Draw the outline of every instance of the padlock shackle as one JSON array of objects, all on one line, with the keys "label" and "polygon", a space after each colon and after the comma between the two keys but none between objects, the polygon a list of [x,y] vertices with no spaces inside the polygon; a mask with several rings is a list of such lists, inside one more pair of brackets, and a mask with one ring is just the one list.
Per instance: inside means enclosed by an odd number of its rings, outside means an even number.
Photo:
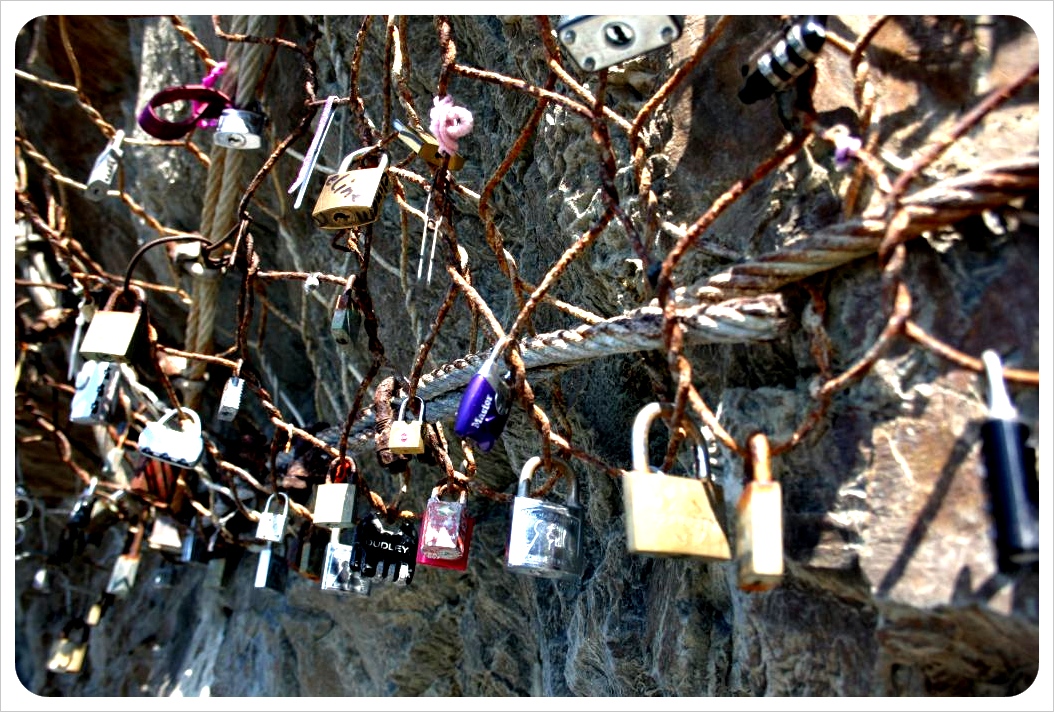
[{"label": "padlock shackle", "polygon": [[140,312],[146,301],[146,294],[144,289],[136,285],[130,285],[122,289],[117,289],[109,296],[103,311],[116,311],[114,307],[116,306],[117,300],[128,292],[133,292],[136,296],[136,303],[132,313]]},{"label": "padlock shackle", "polygon": [[[420,412],[420,417],[416,419],[423,423],[425,419],[425,414],[426,404],[422,397],[418,396],[414,396],[414,400],[419,401],[421,405]],[[404,398],[400,407],[398,415],[398,421],[404,422],[404,416],[407,403],[410,399],[408,398]]]},{"label": "padlock shackle", "polygon": [[[535,471],[542,462],[542,457],[534,456],[525,462],[520,477],[517,490],[517,497],[529,497],[529,485]],[[561,472],[570,482],[568,494],[565,501],[567,506],[578,507],[577,492],[577,479],[570,467],[562,460],[552,459],[552,465]]]},{"label": "padlock shackle", "polygon": [[277,492],[270,495],[265,503],[264,512],[269,512],[271,503],[277,495],[284,499],[283,518],[287,518],[289,506],[289,498],[287,493],[283,492]]},{"label": "padlock shackle", "polygon": [[771,472],[770,459],[770,449],[769,442],[764,433],[758,432],[749,437],[747,444],[752,477],[753,481],[760,484],[767,484],[773,481]]},{"label": "padlock shackle", "polygon": [[[660,415],[667,420],[673,417],[675,409],[673,403],[653,402],[644,406],[635,417],[631,437],[632,471],[646,473],[652,471],[647,458],[649,445],[648,435],[652,424]],[[697,464],[697,479],[713,479],[709,464],[709,455],[703,435],[694,422],[686,416],[681,425],[695,444],[695,453]]]},{"label": "padlock shackle", "polygon": [[[344,157],[336,173],[344,173],[349,171],[351,164],[360,158],[380,148],[380,144],[376,144],[357,149],[351,153]],[[388,157],[386,152],[381,152],[380,162],[377,167],[387,170],[388,162]]]},{"label": "padlock shackle", "polygon": [[[177,416],[182,412],[188,419],[192,421],[194,428],[193,432],[201,433],[200,419],[197,413],[193,410],[187,407],[171,408],[156,422],[159,424],[167,423],[173,417]],[[179,430],[185,432],[187,431],[182,427],[183,419],[179,419],[180,426]]]},{"label": "padlock shackle", "polygon": [[[433,488],[430,496],[430,500],[440,500],[443,494],[450,489],[455,489],[455,485],[448,483],[444,483]],[[465,504],[467,497],[467,490],[464,488],[457,488],[459,491],[458,503]]]}]

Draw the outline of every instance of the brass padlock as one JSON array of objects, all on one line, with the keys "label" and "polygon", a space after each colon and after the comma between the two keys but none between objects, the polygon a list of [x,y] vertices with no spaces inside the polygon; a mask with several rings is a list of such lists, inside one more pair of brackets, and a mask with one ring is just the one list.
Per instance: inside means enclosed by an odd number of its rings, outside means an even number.
[{"label": "brass padlock", "polygon": [[[440,154],[438,140],[429,134],[417,131],[403,124],[396,119],[391,122],[398,133],[399,139],[421,157],[429,165],[436,168],[442,167],[449,157],[445,154]],[[465,159],[459,154],[455,153],[450,155],[447,164],[447,170],[456,171],[464,167]]]},{"label": "brass padlock", "polygon": [[571,482],[564,504],[528,497],[532,474],[541,462],[541,458],[536,456],[526,461],[521,473],[516,496],[514,500],[506,552],[506,569],[519,573],[548,578],[576,579],[581,576],[584,566],[581,550],[582,510],[577,499],[577,481],[569,467],[561,461],[553,460],[553,464]]},{"label": "brass padlock", "polygon": [[344,158],[337,172],[326,179],[312,212],[313,221],[320,229],[337,230],[360,226],[376,221],[380,215],[381,205],[390,188],[391,179],[388,173],[388,155],[382,152],[379,166],[372,168],[366,168],[348,171],[352,162],[376,149],[373,145],[355,151]]},{"label": "brass padlock", "polygon": [[141,547],[144,534],[145,522],[141,521],[134,525],[134,533],[131,544],[126,552],[120,555],[116,561],[106,588],[107,593],[119,598],[126,598],[130,593],[136,581],[140,559]]},{"label": "brass padlock", "polygon": [[623,475],[623,497],[625,512],[627,548],[630,553],[658,556],[694,556],[709,560],[722,561],[731,559],[724,508],[723,489],[711,479],[707,448],[702,434],[692,421],[686,418],[682,425],[695,445],[696,477],[671,476],[651,468],[648,463],[648,431],[654,419],[660,415],[667,419],[673,416],[673,404],[653,402],[641,409],[634,420],[631,447],[634,470]]},{"label": "brass padlock", "polygon": [[355,522],[354,514],[355,492],[354,483],[346,481],[346,477],[342,476],[348,466],[339,466],[334,467],[339,474],[334,478],[327,474],[326,482],[316,487],[314,506],[312,516],[313,523],[317,526],[335,528],[345,528],[354,526]]},{"label": "brass padlock", "polygon": [[137,286],[132,286],[128,289],[137,297],[134,310],[130,312],[115,310],[118,298],[127,293],[120,290],[116,291],[110,296],[104,309],[96,311],[82,339],[79,352],[84,360],[129,362],[142,356],[146,347],[147,325],[143,312],[145,301],[145,291]]},{"label": "brass padlock", "polygon": [[352,286],[356,275],[352,275],[349,279],[345,288],[338,296],[334,309],[331,324],[331,333],[336,343],[345,346],[352,344],[357,337],[361,327],[362,316],[355,307],[352,296]]},{"label": "brass padlock", "polygon": [[86,655],[88,644],[89,627],[82,620],[72,620],[64,627],[60,638],[55,643],[52,648],[47,665],[47,669],[52,672],[74,674],[81,673]]},{"label": "brass padlock", "polygon": [[403,455],[414,455],[424,453],[425,445],[422,429],[424,424],[425,406],[424,400],[418,396],[414,398],[420,402],[420,412],[418,419],[408,422],[404,421],[405,409],[409,399],[404,399],[400,407],[398,419],[392,422],[389,433],[388,444],[389,448],[392,453]]},{"label": "brass padlock", "polygon": [[745,591],[767,591],[779,585],[783,575],[782,505],[780,482],[773,481],[770,468],[769,443],[764,433],[756,433],[748,439],[749,465],[752,471],[752,480],[746,484],[737,505],[737,518],[736,556],[738,587]]}]

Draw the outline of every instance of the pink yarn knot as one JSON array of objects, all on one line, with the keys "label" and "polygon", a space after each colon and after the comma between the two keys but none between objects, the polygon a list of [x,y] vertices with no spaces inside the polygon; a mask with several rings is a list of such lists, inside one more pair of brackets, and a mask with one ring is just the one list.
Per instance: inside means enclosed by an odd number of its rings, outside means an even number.
[{"label": "pink yarn knot", "polygon": [[[216,64],[201,81],[200,84],[208,88],[213,88],[219,79],[224,73],[227,67],[227,62],[223,61]],[[210,129],[215,127],[218,123],[218,119],[203,119],[198,122],[198,126],[203,129]],[[195,114],[199,109],[201,105],[199,102],[192,102],[192,110]]]},{"label": "pink yarn knot", "polygon": [[472,114],[467,108],[454,106],[454,99],[448,95],[434,98],[434,105],[430,112],[430,130],[437,140],[440,152],[450,155],[457,153],[458,149],[458,139],[465,136],[472,131],[474,119]]}]

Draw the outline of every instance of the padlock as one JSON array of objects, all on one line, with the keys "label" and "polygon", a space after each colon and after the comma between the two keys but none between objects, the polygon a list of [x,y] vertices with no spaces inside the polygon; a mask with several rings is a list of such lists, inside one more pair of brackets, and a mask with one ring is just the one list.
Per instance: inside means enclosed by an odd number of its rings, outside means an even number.
[{"label": "padlock", "polygon": [[162,514],[154,518],[150,535],[147,541],[148,548],[156,550],[182,554],[183,548],[183,541],[178,524],[171,517]]},{"label": "padlock", "polygon": [[364,596],[369,596],[373,582],[361,576],[360,572],[352,569],[354,550],[353,545],[340,542],[341,529],[332,529],[329,542],[324,549],[325,553],[321,574],[321,590],[342,593],[352,592]]},{"label": "padlock", "polygon": [[[138,441],[139,452],[145,456],[178,467],[191,468],[197,465],[203,457],[204,444],[199,416],[191,409],[183,407],[179,409],[169,409],[159,421],[147,423],[140,434]],[[180,411],[188,417],[181,422],[178,417]],[[176,427],[170,427],[169,422],[174,419]]]},{"label": "padlock", "polygon": [[351,571],[359,573],[363,578],[385,581],[389,580],[400,585],[407,585],[412,582],[416,564],[416,554],[418,547],[418,527],[409,519],[402,518],[394,528],[385,527],[376,513],[364,518],[356,527],[352,550]]},{"label": "padlock", "polygon": [[136,286],[131,286],[128,291],[136,295],[136,303],[132,312],[120,311],[115,310],[118,299],[126,293],[118,290],[111,295],[104,309],[96,311],[82,339],[79,352],[82,358],[87,360],[128,362],[138,360],[146,353],[147,341],[147,320],[144,315],[145,291]]},{"label": "padlock", "polygon": [[681,425],[695,446],[695,477],[672,476],[653,469],[648,464],[648,430],[656,417],[672,418],[674,410],[672,404],[653,402],[641,409],[634,421],[631,444],[633,471],[623,475],[623,493],[627,546],[629,553],[657,556],[693,556],[715,561],[731,560],[724,507],[723,489],[713,481],[710,473],[708,451],[702,434],[692,421],[685,418]]},{"label": "padlock", "polygon": [[95,499],[95,492],[98,482],[98,477],[92,477],[87,487],[79,496],[77,501],[71,509],[67,522],[67,526],[79,529],[85,529],[90,522],[93,507]]},{"label": "padlock", "polygon": [[303,521],[295,539],[295,546],[290,546],[287,550],[287,561],[291,569],[300,575],[317,582],[321,580],[325,564],[327,546],[331,539],[331,530],[324,527],[316,527],[312,522]]},{"label": "padlock", "polygon": [[210,558],[208,548],[208,543],[203,536],[198,533],[196,519],[194,518],[183,537],[183,545],[180,554],[180,563],[207,564]]},{"label": "padlock", "polygon": [[256,572],[254,587],[258,589],[265,588],[284,594],[287,581],[288,568],[285,559],[284,552],[277,552],[272,549],[276,545],[269,541],[260,552]]},{"label": "padlock", "polygon": [[100,201],[106,196],[116,174],[123,151],[121,147],[125,134],[123,130],[117,130],[115,134],[104,149],[95,160],[86,185],[85,197],[93,201]]},{"label": "padlock", "polygon": [[796,78],[805,73],[815,62],[825,43],[826,37],[826,16],[809,16],[796,19],[792,25],[764,43],[763,47],[752,55],[743,67],[744,83],[737,97],[745,104],[751,104],[788,88]]},{"label": "padlock", "polygon": [[569,482],[568,493],[563,504],[529,497],[529,487],[533,473],[542,461],[540,457],[534,456],[525,463],[521,472],[516,496],[513,501],[509,535],[506,551],[506,568],[513,572],[554,579],[578,579],[585,567],[581,552],[582,509],[577,501],[577,480],[567,464],[554,459],[553,464]]},{"label": "padlock", "polygon": [[398,138],[432,167],[439,168],[447,161],[446,168],[451,171],[456,171],[462,168],[465,163],[464,157],[456,153],[448,155],[439,153],[439,144],[437,139],[428,133],[416,131],[397,120],[393,120],[392,125],[398,133]]},{"label": "padlock", "polygon": [[237,376],[232,375],[226,383],[222,392],[219,407],[217,412],[217,416],[220,420],[228,422],[233,421],[239,410],[245,381]]},{"label": "padlock", "polygon": [[312,520],[317,527],[344,528],[354,526],[355,485],[347,481],[343,474],[348,467],[339,465],[335,468],[338,474],[334,479],[338,481],[332,481],[328,473],[326,482],[316,487],[315,498],[312,516]]},{"label": "padlock", "polygon": [[89,627],[94,627],[98,625],[102,617],[113,603],[114,597],[109,594],[103,594],[100,599],[93,603],[85,616],[84,621]]},{"label": "padlock", "polygon": [[633,16],[625,15],[592,16],[564,15],[558,21],[556,33],[562,44],[580,68],[586,71],[598,71],[669,44],[680,37],[682,28],[681,18],[674,16],[640,15]]},{"label": "padlock", "polygon": [[435,487],[432,492],[425,509],[420,528],[419,543],[416,560],[418,564],[463,571],[467,569],[469,550],[475,520],[468,515],[466,504],[466,490],[462,489],[458,501],[445,501],[440,499],[442,487]]},{"label": "padlock", "polygon": [[378,167],[353,170],[348,170],[353,161],[375,150],[374,145],[354,151],[344,158],[337,172],[326,179],[312,213],[315,224],[322,229],[337,230],[360,226],[376,221],[379,217],[382,203],[390,188],[391,179],[388,173],[388,155],[382,152]]},{"label": "padlock", "polygon": [[226,108],[220,114],[213,138],[214,144],[233,149],[258,149],[261,145],[261,136],[266,120],[266,115],[242,109]]},{"label": "padlock", "polygon": [[350,345],[356,340],[361,328],[362,316],[353,304],[352,291],[350,284],[338,295],[332,317],[330,330],[335,342],[344,346]]},{"label": "padlock", "polygon": [[126,552],[121,554],[116,561],[106,588],[106,592],[118,598],[126,598],[130,593],[136,581],[140,559],[142,541],[144,537],[145,522],[141,520],[134,526],[134,533],[131,543]]},{"label": "padlock", "polygon": [[78,424],[103,424],[107,422],[116,402],[120,375],[120,365],[111,361],[87,360],[82,365],[76,377],[74,394],[70,403],[70,422]]},{"label": "padlock", "polygon": [[404,419],[406,406],[409,399],[404,399],[400,407],[398,418],[391,423],[388,441],[389,450],[393,453],[403,455],[414,455],[423,453],[425,449],[425,443],[422,430],[424,424],[425,408],[425,401],[419,397],[414,398],[420,402],[420,413],[417,419],[406,423]]},{"label": "padlock", "polygon": [[256,534],[256,538],[272,542],[280,542],[283,537],[289,506],[289,498],[287,494],[279,491],[276,495],[283,499],[284,505],[281,513],[270,511],[271,503],[275,498],[275,494],[271,494],[268,498],[263,511],[259,513],[259,519]]},{"label": "padlock", "polygon": [[779,585],[783,575],[782,501],[780,483],[773,480],[770,467],[769,442],[764,434],[756,433],[747,440],[752,480],[746,484],[737,506],[736,558],[738,586],[743,591],[767,591]]},{"label": "padlock", "polygon": [[475,443],[482,451],[487,452],[491,449],[503,430],[510,414],[510,389],[508,381],[512,373],[506,369],[504,375],[499,376],[496,360],[503,351],[506,343],[504,339],[498,342],[480,368],[467,384],[459,404],[455,419],[454,431],[460,437]]},{"label": "padlock", "polygon": [[47,664],[48,671],[59,673],[76,674],[81,672],[86,655],[88,644],[88,636],[90,629],[83,620],[73,620],[65,625],[60,637],[53,645]]}]

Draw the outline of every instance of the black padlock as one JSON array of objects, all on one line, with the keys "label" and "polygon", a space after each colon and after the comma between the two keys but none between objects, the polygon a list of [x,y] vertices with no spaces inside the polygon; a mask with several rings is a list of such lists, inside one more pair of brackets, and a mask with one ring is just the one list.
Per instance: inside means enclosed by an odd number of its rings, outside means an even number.
[{"label": "black padlock", "polygon": [[416,556],[418,545],[418,525],[409,519],[403,519],[393,528],[386,528],[378,516],[374,514],[362,520],[356,527],[352,553],[351,570],[366,578],[378,580],[390,580],[397,584],[405,585],[411,583],[416,565]]}]

